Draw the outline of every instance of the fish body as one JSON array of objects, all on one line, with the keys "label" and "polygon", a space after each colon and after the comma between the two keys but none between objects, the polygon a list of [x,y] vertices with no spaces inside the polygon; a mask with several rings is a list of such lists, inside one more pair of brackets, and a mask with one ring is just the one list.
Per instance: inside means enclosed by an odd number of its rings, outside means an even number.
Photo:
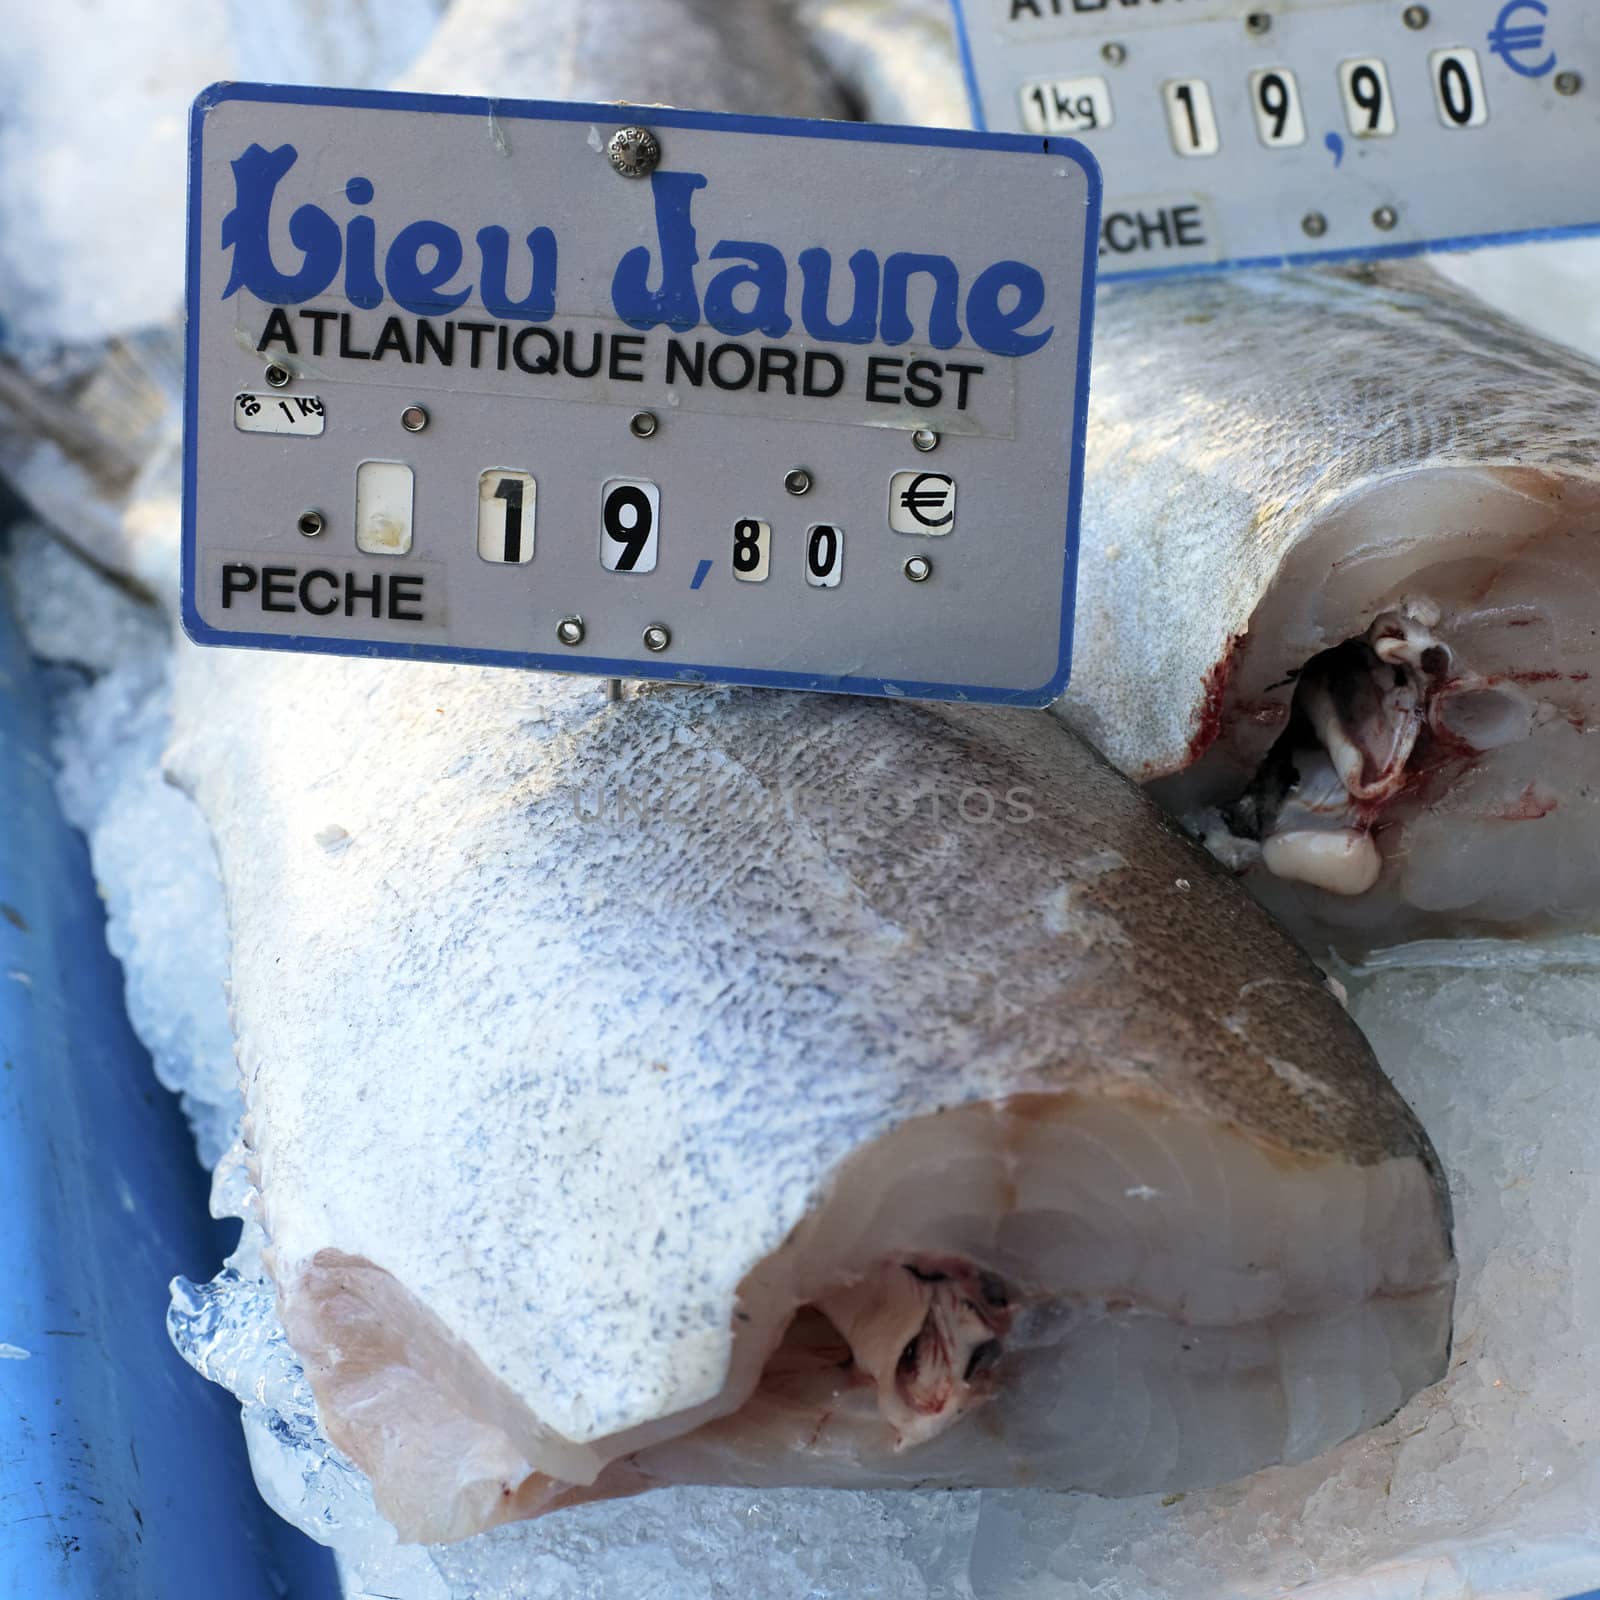
[{"label": "fish body", "polygon": [[418,91],[526,99],[618,102],[769,115],[832,117],[846,115],[846,101],[786,7],[771,3],[729,5],[723,0],[663,0],[644,6],[624,0],[543,0],[535,9],[519,0],[473,0],[451,6],[422,55],[393,87]]},{"label": "fish body", "polygon": [[[1194,816],[1210,808],[1214,841],[1304,879],[1291,911],[1395,937],[1461,924],[1508,928],[1589,915],[1600,900],[1600,752],[1596,676],[1600,668],[1600,464],[1592,438],[1600,368],[1501,317],[1420,265],[1329,272],[1233,275],[1107,292],[1099,306],[1072,684],[1058,714],[1175,809]],[[1369,764],[1363,779],[1349,763],[1358,748]]]},{"label": "fish body", "polygon": [[[593,685],[550,676],[186,652],[178,689],[173,770],[211,822],[235,935],[231,990],[247,1103],[247,1141],[283,1315],[331,1436],[371,1477],[379,1506],[408,1538],[448,1539],[557,1506],[672,1481],[881,1485],[1047,1482],[1125,1493],[1211,1482],[1312,1452],[1385,1416],[1443,1369],[1453,1281],[1447,1199],[1430,1146],[1313,965],[1141,795],[1048,717],[753,692],[658,689],[609,704]],[[1118,1400],[1147,1413],[1144,1429],[1106,1426],[1107,1374],[1119,1366]]]},{"label": "fish body", "polygon": [[947,0],[786,0],[811,51],[821,59],[854,108],[871,121],[904,125],[966,127],[971,123],[968,99],[957,58],[952,12]]},{"label": "fish body", "polygon": [[[1600,602],[1600,460],[1593,440],[1600,367],[1457,289],[1428,266],[1391,264],[1326,271],[1234,273],[1102,288],[1097,304],[1072,679],[1057,714],[1179,815],[1274,908],[1310,933],[1355,941],[1583,925],[1600,906],[1600,638],[1590,626]],[[878,64],[851,79],[869,114],[893,121],[907,103],[898,80],[954,81],[954,42],[928,27],[922,0],[885,0],[870,8]],[[1574,297],[1574,257],[1544,260],[1533,249],[1469,258],[1450,269],[1540,313],[1540,284],[1580,341],[1588,332]],[[1413,659],[1385,660],[1395,637],[1432,629]],[[1510,261],[1522,264],[1519,296],[1507,284]]]}]

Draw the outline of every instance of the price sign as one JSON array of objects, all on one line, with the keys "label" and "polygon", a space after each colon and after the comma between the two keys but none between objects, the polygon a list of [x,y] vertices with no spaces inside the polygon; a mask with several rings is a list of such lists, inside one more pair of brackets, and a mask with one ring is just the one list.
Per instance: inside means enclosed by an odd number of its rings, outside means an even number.
[{"label": "price sign", "polygon": [[1060,694],[1068,669],[1098,194],[1095,162],[1072,139],[756,119],[667,111],[222,84],[195,102],[191,136],[184,565],[184,625],[200,643],[465,661],[581,672],[1040,705]]},{"label": "price sign", "polygon": [[1137,277],[1203,268],[1382,257],[1600,228],[1600,194],[1591,177],[1600,159],[1600,6],[1589,0],[1283,0],[954,0],[976,125],[1081,137],[1102,161],[1107,186],[1099,251],[1101,277]]}]

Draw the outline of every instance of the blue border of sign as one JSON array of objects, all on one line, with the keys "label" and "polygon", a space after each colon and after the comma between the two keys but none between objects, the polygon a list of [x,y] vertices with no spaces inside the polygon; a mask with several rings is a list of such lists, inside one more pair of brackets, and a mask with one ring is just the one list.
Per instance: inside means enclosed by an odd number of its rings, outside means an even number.
[{"label": "blue border of sign", "polygon": [[1060,696],[1070,676],[1102,183],[1098,163],[1084,145],[1070,138],[726,114],[650,107],[648,120],[659,126],[930,147],[976,148],[1048,154],[1073,160],[1085,172],[1088,190],[1074,423],[1068,446],[1069,500],[1065,537],[1060,646],[1055,674],[1036,690],[1008,691],[982,686],[649,663],[631,660],[295,635],[238,633],[213,628],[201,619],[195,605],[197,549],[195,524],[202,165],[205,116],[214,106],[230,100],[427,112],[439,114],[591,123],[616,119],[617,105],[508,100],[415,93],[224,82],[207,87],[194,100],[190,114],[184,420],[181,613],[185,633],[196,643],[350,656],[461,663],[689,683],[715,682],[764,687],[1008,705],[1023,708],[1040,708]]},{"label": "blue border of sign", "polygon": [[[1336,264],[1356,260],[1372,261],[1402,259],[1427,254],[1465,251],[1488,246],[1590,237],[1600,233],[1600,218],[1593,222],[1389,244],[1359,245],[1336,249],[1236,258],[1203,263],[1176,263],[1169,266],[1122,271],[1110,266],[1099,269],[1098,278],[1108,283],[1127,283],[1203,275],[1232,270],[1276,269]],[[979,89],[966,12],[967,0],[950,0],[955,17],[956,35],[973,124],[978,130],[988,129]]]},{"label": "blue border of sign", "polygon": [[966,0],[950,0],[955,18],[956,36],[973,123],[978,130],[986,130],[987,126],[980,97],[975,60],[972,53],[970,35],[965,10]]}]

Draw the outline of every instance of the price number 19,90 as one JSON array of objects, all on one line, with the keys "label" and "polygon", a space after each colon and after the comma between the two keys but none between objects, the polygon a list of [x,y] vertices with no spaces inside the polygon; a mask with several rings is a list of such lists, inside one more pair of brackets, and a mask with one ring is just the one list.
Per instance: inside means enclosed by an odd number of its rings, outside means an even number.
[{"label": "price number 19,90", "polygon": [[[1337,76],[1347,129],[1357,140],[1387,138],[1397,132],[1395,104],[1387,68],[1382,58],[1351,58],[1338,64]],[[1438,120],[1446,129],[1481,127],[1488,119],[1487,101],[1477,53],[1467,46],[1435,50],[1427,58]],[[1259,142],[1268,148],[1288,148],[1306,144],[1307,126],[1299,80],[1288,66],[1269,66],[1249,73],[1249,96]],[[1219,127],[1210,88],[1202,78],[1174,78],[1163,83],[1161,91],[1172,148],[1181,157],[1216,155],[1220,147]],[[1029,82],[1022,90],[1023,124],[1028,131],[1044,133],[1075,132],[1109,122],[1109,98],[1099,124],[1089,117],[1079,120],[1076,104],[1066,93],[1081,84],[1104,84],[1102,79]]]}]

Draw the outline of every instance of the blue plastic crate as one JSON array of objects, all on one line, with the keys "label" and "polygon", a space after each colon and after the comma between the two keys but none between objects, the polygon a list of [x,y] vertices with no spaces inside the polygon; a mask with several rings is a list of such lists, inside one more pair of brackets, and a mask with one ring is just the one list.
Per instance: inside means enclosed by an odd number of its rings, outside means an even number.
[{"label": "blue plastic crate", "polygon": [[235,1401],[185,1367],[165,1336],[166,1284],[175,1272],[209,1278],[226,1250],[225,1233],[207,1217],[205,1180],[175,1099],[162,1090],[125,1016],[121,970],[106,946],[104,919],[83,842],[61,816],[54,792],[42,686],[20,640],[0,577],[0,1597],[7,1600],[181,1600],[336,1600],[339,1590],[332,1557],[266,1508],[251,1479]]}]

